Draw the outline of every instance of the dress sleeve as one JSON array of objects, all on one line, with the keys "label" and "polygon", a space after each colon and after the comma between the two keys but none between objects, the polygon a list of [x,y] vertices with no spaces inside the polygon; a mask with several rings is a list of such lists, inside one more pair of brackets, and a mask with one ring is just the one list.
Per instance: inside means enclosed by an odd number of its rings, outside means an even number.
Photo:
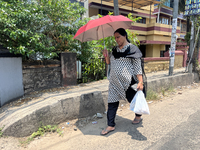
[{"label": "dress sleeve", "polygon": [[141,60],[142,59],[138,58],[136,59],[132,59],[133,61],[132,60],[133,64],[133,70],[135,75],[143,74],[142,73]]}]

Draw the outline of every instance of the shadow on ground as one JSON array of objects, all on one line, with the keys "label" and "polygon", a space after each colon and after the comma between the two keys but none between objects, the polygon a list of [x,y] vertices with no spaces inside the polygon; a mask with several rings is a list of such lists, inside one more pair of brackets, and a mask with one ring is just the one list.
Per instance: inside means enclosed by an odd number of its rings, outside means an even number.
[{"label": "shadow on ground", "polygon": [[148,139],[138,131],[138,127],[139,128],[143,127],[142,122],[140,124],[134,125],[132,124],[132,120],[120,116],[116,116],[116,121],[115,131],[111,132],[108,134],[104,136],[100,135],[100,132],[107,127],[107,121],[106,114],[104,114],[102,119],[95,119],[96,123],[94,125],[94,120],[92,120],[88,121],[88,124],[84,126],[81,126],[81,124],[80,120],[76,122],[76,125],[79,130],[85,135],[94,135],[98,136],[107,137],[107,138],[112,135],[116,133],[123,132],[127,132],[127,134],[131,136],[132,139],[140,141],[144,141]]}]

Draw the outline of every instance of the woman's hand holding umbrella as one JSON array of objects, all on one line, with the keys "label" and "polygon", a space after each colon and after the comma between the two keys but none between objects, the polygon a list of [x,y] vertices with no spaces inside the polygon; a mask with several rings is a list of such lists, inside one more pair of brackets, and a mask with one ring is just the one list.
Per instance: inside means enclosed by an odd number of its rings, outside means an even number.
[{"label": "woman's hand holding umbrella", "polygon": [[107,64],[110,64],[110,60],[109,55],[107,49],[104,49],[103,51],[103,55],[105,58]]},{"label": "woman's hand holding umbrella", "polygon": [[107,49],[104,49],[103,52],[103,56],[106,58],[108,56],[108,52]]}]

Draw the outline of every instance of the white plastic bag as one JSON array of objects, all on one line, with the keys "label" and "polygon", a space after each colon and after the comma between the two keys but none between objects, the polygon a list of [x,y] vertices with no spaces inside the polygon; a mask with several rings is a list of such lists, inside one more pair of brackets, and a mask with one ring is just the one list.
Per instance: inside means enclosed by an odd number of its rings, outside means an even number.
[{"label": "white plastic bag", "polygon": [[144,95],[144,94],[140,89],[135,95],[132,101],[131,100],[130,109],[131,110],[138,114],[150,114],[149,108],[145,98]]}]

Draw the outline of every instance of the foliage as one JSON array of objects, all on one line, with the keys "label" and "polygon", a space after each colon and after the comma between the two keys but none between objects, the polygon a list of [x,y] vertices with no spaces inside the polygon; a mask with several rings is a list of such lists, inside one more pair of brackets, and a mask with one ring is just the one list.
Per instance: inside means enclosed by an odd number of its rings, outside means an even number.
[{"label": "foliage", "polygon": [[41,127],[39,127],[38,131],[33,133],[31,136],[31,138],[34,138],[38,136],[42,136],[45,134],[43,133],[50,132],[55,132],[59,133],[60,136],[62,134],[60,129],[59,129],[57,125],[52,126],[50,125],[45,126],[41,125]]},{"label": "foliage", "polygon": [[184,12],[185,10],[185,0],[179,0],[179,4],[178,9],[180,15],[180,12]]},{"label": "foliage", "polygon": [[80,43],[72,39],[75,34],[77,29],[86,23],[86,19],[80,19],[85,10],[79,3],[72,3],[68,0],[41,0],[29,2],[25,1],[17,0],[0,0],[0,38],[0,44],[3,44],[4,47],[6,47],[12,52],[16,54],[21,54],[29,57],[31,53],[32,55],[38,52],[46,58],[51,58],[57,56],[57,53],[64,51],[87,51],[87,44],[84,44],[82,48],[78,48]]},{"label": "foliage", "polygon": [[184,38],[187,43],[188,47],[190,44],[190,40],[191,32],[187,32]]},{"label": "foliage", "polygon": [[51,125],[43,126],[41,123],[41,126],[37,129],[39,130],[33,133],[32,134],[31,136],[27,138],[28,139],[24,141],[20,141],[21,144],[25,146],[27,144],[28,144],[32,141],[33,141],[35,137],[42,136],[46,133],[48,132],[52,133],[50,132],[57,132],[61,137],[62,133],[60,129],[59,129],[57,125],[53,125],[52,127]]},{"label": "foliage", "polygon": [[147,95],[146,99],[149,100],[158,100],[159,98],[158,99],[158,94],[152,90],[147,90]]},{"label": "foliage", "polygon": [[[76,51],[74,52],[81,51],[81,49],[77,47],[79,47],[80,42],[77,43],[77,41],[73,40],[73,36],[74,36],[78,28],[79,28],[86,23],[87,19],[80,19],[83,14],[85,11],[84,7],[80,6],[80,4],[78,3],[72,3],[68,0],[39,0],[38,2],[39,6],[42,6],[43,11],[46,18],[45,27],[43,28],[43,32],[46,36],[46,37],[51,43],[55,48],[55,52],[72,51]],[[81,45],[82,48],[85,45]]]},{"label": "foliage", "polygon": [[14,54],[20,53],[20,54],[29,56],[31,54],[36,52],[43,51],[44,53],[48,53],[54,49],[54,47],[49,45],[48,41],[45,40],[45,36],[44,34],[40,32],[42,28],[45,24],[44,20],[44,16],[40,6],[35,5],[34,3],[30,4],[29,3],[17,0],[10,0],[6,2],[7,1],[0,0],[0,8],[1,6],[0,15],[0,44],[2,44],[10,50],[10,51],[16,53]]},{"label": "foliage", "polygon": [[162,86],[161,91],[162,95],[165,96],[165,91],[166,91]]},{"label": "foliage", "polygon": [[105,67],[105,63],[104,59],[100,58],[95,58],[91,59],[91,61],[87,63],[83,63],[83,70],[84,70],[82,74],[82,81],[83,83],[92,81],[96,80],[95,81],[102,79],[104,79],[106,72],[104,71],[106,71]]},{"label": "foliage", "polygon": [[2,131],[4,127],[3,127],[1,128],[0,129],[0,138],[3,137],[3,132]]},{"label": "foliage", "polygon": [[170,87],[168,89],[169,92],[175,92],[175,90],[173,86],[171,84]]}]

